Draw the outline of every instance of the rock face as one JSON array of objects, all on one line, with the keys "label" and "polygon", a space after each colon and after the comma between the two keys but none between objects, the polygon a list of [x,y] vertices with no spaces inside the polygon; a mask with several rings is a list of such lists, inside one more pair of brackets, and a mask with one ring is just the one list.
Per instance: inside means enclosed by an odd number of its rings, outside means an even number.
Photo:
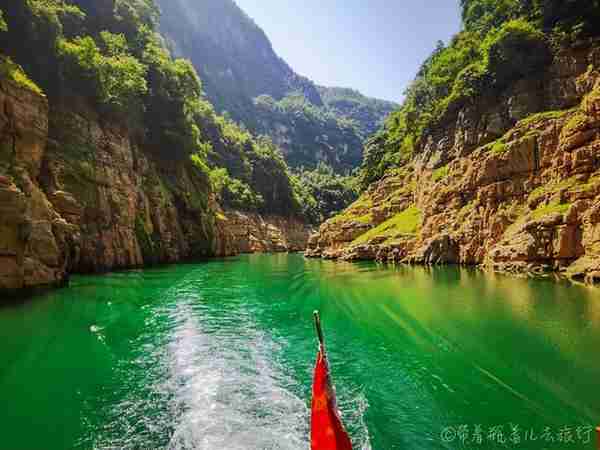
[{"label": "rock face", "polygon": [[194,257],[231,255],[247,251],[278,251],[301,250],[306,243],[308,232],[304,225],[291,219],[274,217],[264,218],[228,211],[226,221],[231,221],[232,225],[222,223],[208,180],[189,164],[159,161],[148,148],[140,148],[135,137],[118,124],[105,122],[76,98],[67,105],[53,105],[51,113],[45,97],[17,86],[7,80],[0,80],[0,292],[64,283],[72,272],[99,272],[156,263],[175,262]]},{"label": "rock face", "polygon": [[265,216],[237,211],[226,211],[223,215],[219,215],[217,219],[217,253],[226,257],[242,253],[291,252],[303,251],[306,247],[310,232],[306,225],[296,219],[276,216]]},{"label": "rock face", "polygon": [[[522,80],[509,87],[500,99],[478,99],[451,117],[438,129],[431,131],[422,141],[422,147],[410,163],[392,172],[375,184],[348,210],[321,226],[319,233],[311,237],[306,255],[350,259],[375,259],[386,261],[429,264],[450,263],[481,265],[494,270],[514,272],[532,272],[559,271],[574,279],[592,282],[598,281],[600,272],[600,101],[599,44],[593,42],[588,45],[559,51],[548,71],[534,80]],[[412,225],[409,209],[420,213],[417,225]]]}]

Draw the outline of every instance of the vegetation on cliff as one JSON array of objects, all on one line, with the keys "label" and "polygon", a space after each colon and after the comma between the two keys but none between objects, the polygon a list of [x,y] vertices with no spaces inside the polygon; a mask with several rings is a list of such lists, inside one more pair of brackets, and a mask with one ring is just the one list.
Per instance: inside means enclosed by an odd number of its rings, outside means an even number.
[{"label": "vegetation on cliff", "polygon": [[3,13],[0,9],[0,32],[4,32],[8,30],[6,22],[3,16]]},{"label": "vegetation on cliff", "polygon": [[346,88],[317,86],[323,102],[328,108],[338,116],[349,120],[353,122],[361,138],[366,139],[376,132],[383,124],[386,117],[398,107],[397,103],[367,97],[354,89]]},{"label": "vegetation on cliff", "polygon": [[593,283],[600,281],[600,177],[599,140],[600,84],[599,35],[596,25],[600,16],[600,1],[516,0],[462,0],[463,28],[447,45],[441,43],[423,65],[407,91],[403,106],[391,115],[381,130],[368,141],[359,181],[362,196],[348,208],[323,224],[310,241],[306,255],[349,260],[374,260],[401,263],[481,265],[501,272],[528,273],[561,272],[572,279]]},{"label": "vegetation on cliff", "polygon": [[595,33],[594,25],[600,17],[600,5],[599,1],[521,0],[461,0],[463,28],[447,45],[439,41],[436,49],[420,68],[415,79],[405,93],[405,100],[400,109],[391,115],[382,129],[367,143],[360,182],[363,188],[381,177],[389,167],[398,166],[410,159],[414,153],[424,146],[423,137],[482,94],[495,95],[511,83],[538,71],[550,62],[550,53],[552,46],[564,44]]},{"label": "vegetation on cliff", "polygon": [[0,19],[0,47],[6,54],[2,61],[2,73],[11,77],[20,84],[48,95],[50,103],[69,101],[73,98],[83,98],[105,117],[127,125],[129,131],[165,167],[180,163],[188,164],[210,181],[224,205],[254,211],[300,216],[303,211],[299,198],[307,192],[298,192],[294,181],[280,152],[269,139],[255,137],[226,117],[219,116],[204,95],[201,82],[192,64],[188,60],[172,58],[157,30],[159,12],[153,0],[121,0],[106,3],[87,0],[19,0],[7,4]]},{"label": "vegetation on cliff", "polygon": [[24,71],[21,66],[13,62],[11,58],[0,55],[0,78],[12,80],[16,85],[34,92],[40,95],[44,95],[40,87],[31,80]]},{"label": "vegetation on cliff", "polygon": [[362,158],[362,142],[355,124],[351,119],[341,118],[324,108],[316,106],[307,100],[305,96],[298,94],[291,94],[278,101],[267,95],[262,95],[254,99],[256,110],[255,118],[257,122],[256,128],[259,133],[271,136],[286,151],[286,158],[291,166],[316,168],[320,161],[332,167],[339,173],[348,172],[360,165]]},{"label": "vegetation on cliff", "polygon": [[353,244],[367,243],[371,239],[375,237],[384,237],[388,243],[403,236],[413,236],[417,233],[422,219],[422,214],[416,206],[412,205],[381,224],[356,238],[353,242]]},{"label": "vegetation on cliff", "polygon": [[302,206],[303,215],[309,219],[312,223],[319,224],[330,218],[336,213],[342,210],[357,198],[357,193],[356,178],[351,175],[345,176],[336,174],[333,168],[323,163],[319,163],[315,169],[311,170],[301,168],[294,173],[293,180],[297,192],[300,192],[299,201]]}]

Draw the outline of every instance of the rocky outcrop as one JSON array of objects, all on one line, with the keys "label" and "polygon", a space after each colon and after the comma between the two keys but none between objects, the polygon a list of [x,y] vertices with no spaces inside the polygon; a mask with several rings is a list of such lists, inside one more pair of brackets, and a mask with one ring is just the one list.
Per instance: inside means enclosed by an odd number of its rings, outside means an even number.
[{"label": "rocky outcrop", "polygon": [[248,251],[278,251],[301,250],[309,233],[305,225],[292,219],[227,212],[222,221],[207,177],[190,163],[160,160],[153,150],[140,144],[136,134],[113,122],[108,122],[78,99],[49,107],[46,97],[18,86],[8,80],[0,80],[0,292],[16,292],[28,288],[61,284],[74,272],[100,272],[158,263],[174,262],[197,257],[230,255]]},{"label": "rocky outcrop", "polygon": [[18,87],[9,81],[0,79],[0,288],[15,290],[25,287],[54,282],[64,279],[68,264],[67,242],[78,242],[78,232],[58,215],[36,181],[41,172],[48,131],[48,105],[45,98],[29,90]]},{"label": "rocky outcrop", "polygon": [[310,232],[306,224],[296,219],[277,216],[263,216],[256,214],[230,210],[217,214],[217,254],[225,256],[230,256],[242,253],[291,252],[303,251],[306,247]]},{"label": "rocky outcrop", "polygon": [[459,261],[459,257],[460,247],[453,237],[447,234],[441,234],[443,235],[436,236],[424,243],[422,247],[419,248],[419,252],[415,255],[413,261],[427,265],[457,264]]},{"label": "rocky outcrop", "polygon": [[[398,262],[427,264],[452,263],[479,265],[499,271],[540,273],[557,270],[575,280],[597,282],[600,269],[600,95],[599,51],[597,43],[559,51],[548,71],[534,80],[522,80],[510,87],[500,99],[481,99],[457,112],[440,127],[425,136],[420,150],[407,165],[388,174],[368,190],[357,202],[339,216],[322,225],[318,233],[310,238],[307,255],[347,259],[364,258]],[[413,225],[411,210],[420,212],[418,223]]]}]

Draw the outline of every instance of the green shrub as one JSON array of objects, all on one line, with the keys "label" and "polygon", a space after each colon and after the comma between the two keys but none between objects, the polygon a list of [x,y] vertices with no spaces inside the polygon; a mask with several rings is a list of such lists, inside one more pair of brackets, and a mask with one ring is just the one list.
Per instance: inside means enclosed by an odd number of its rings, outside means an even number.
[{"label": "green shrub", "polygon": [[588,119],[587,115],[581,112],[577,112],[567,121],[562,130],[562,134],[566,136],[570,135],[577,131],[579,131],[587,126]]},{"label": "green shrub", "polygon": [[191,158],[193,164],[203,172],[207,174],[213,191],[215,192],[222,205],[236,209],[255,212],[260,210],[266,206],[263,197],[244,181],[230,176],[226,168],[220,167],[209,169],[202,156],[198,154],[194,154]]},{"label": "green shrub", "polygon": [[336,213],[343,210],[357,198],[356,179],[352,176],[337,175],[331,167],[321,161],[314,170],[302,168],[292,175],[293,184],[298,197],[297,201],[301,208],[302,215],[309,218],[314,223],[322,223]]},{"label": "green shrub", "polygon": [[9,58],[0,55],[0,77],[9,79],[19,86],[23,88],[27,89],[40,95],[44,95],[44,94],[40,87],[27,76],[22,67],[15,63]]},{"label": "green shrub", "polygon": [[512,80],[526,76],[537,70],[542,66],[549,62],[551,56],[544,34],[524,19],[516,19],[505,23],[499,28],[488,34],[482,45],[482,49],[484,57],[484,63],[488,71],[499,85],[505,85]]},{"label": "green shrub", "polygon": [[556,201],[546,205],[540,205],[536,210],[531,213],[531,217],[536,220],[540,219],[551,214],[565,214],[570,209],[571,205],[569,204],[562,204]]},{"label": "green shrub", "polygon": [[131,112],[132,108],[139,104],[141,97],[147,93],[146,75],[147,67],[128,52],[127,43],[123,35],[115,35],[103,31],[100,36],[103,49],[98,46],[91,36],[79,37],[72,40],[61,38],[58,42],[58,51],[64,62],[64,70],[70,78],[75,80],[78,85],[89,85],[97,100],[101,103],[122,112]]},{"label": "green shrub", "polygon": [[436,182],[441,180],[447,177],[449,173],[449,167],[450,166],[446,165],[444,166],[439,168],[434,171],[432,177],[433,181]]},{"label": "green shrub", "polygon": [[234,208],[249,211],[256,211],[264,206],[264,200],[261,195],[256,193],[247,183],[235,178],[231,178],[225,168],[216,168],[211,171],[209,176],[213,189],[217,194],[224,205]]},{"label": "green shrub", "polygon": [[501,26],[504,22],[517,17],[523,12],[523,6],[521,0],[461,0],[462,13],[463,23],[467,29],[474,30],[484,33],[494,28]]},{"label": "green shrub", "polygon": [[452,97],[456,99],[468,97],[472,97],[483,91],[483,89],[487,86],[489,79],[487,68],[480,60],[479,62],[472,63],[459,72],[453,85],[452,90]]},{"label": "green shrub", "polygon": [[211,182],[214,188],[214,184],[212,178],[212,172],[205,160],[205,156],[199,153],[193,153],[190,158],[195,167],[201,171],[204,174],[208,175]]},{"label": "green shrub", "polygon": [[249,185],[238,179],[230,178],[223,191],[223,199],[226,204],[239,209],[253,211],[259,210],[265,206],[265,202],[262,196],[254,191]]},{"label": "green shrub", "polygon": [[573,111],[573,108],[568,110],[556,110],[546,111],[538,113],[532,114],[524,119],[520,120],[518,124],[519,127],[529,127],[529,126],[545,120],[559,119],[569,113]]},{"label": "green shrub", "polygon": [[413,236],[417,234],[421,225],[422,219],[422,213],[417,207],[413,205],[393,217],[385,222],[361,235],[353,241],[353,244],[358,244],[365,243],[377,237],[385,237],[389,240],[405,235],[408,236]]},{"label": "green shrub", "polygon": [[8,27],[4,19],[3,12],[4,11],[0,10],[0,32],[4,32],[8,31]]},{"label": "green shrub", "polygon": [[508,148],[501,138],[498,140],[489,145],[490,151],[491,153],[495,155],[499,155],[506,152]]},{"label": "green shrub", "polygon": [[[113,15],[111,18],[110,29],[115,32],[124,34],[131,42],[137,38],[142,27],[155,28],[158,22],[159,11],[157,6],[153,0],[114,0],[113,9]],[[77,2],[82,2],[82,0],[74,0]]]},{"label": "green shrub", "polygon": [[229,181],[229,176],[226,168],[216,168],[209,172],[209,176],[213,190],[219,194],[227,185]]},{"label": "green shrub", "polygon": [[85,14],[78,6],[64,0],[24,0],[26,9],[30,16],[32,30],[35,38],[44,39],[48,39],[48,44],[52,44],[65,32],[65,26],[73,28],[78,27],[85,18]]}]

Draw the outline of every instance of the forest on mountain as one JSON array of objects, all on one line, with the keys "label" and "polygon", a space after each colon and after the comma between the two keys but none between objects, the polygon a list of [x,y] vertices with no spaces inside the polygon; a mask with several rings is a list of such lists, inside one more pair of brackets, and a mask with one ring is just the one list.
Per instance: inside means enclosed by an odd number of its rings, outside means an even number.
[{"label": "forest on mountain", "polygon": [[23,0],[3,3],[0,18],[0,48],[2,52],[2,73],[27,88],[45,95],[51,105],[85,99],[106,119],[124,124],[137,142],[152,150],[152,154],[167,167],[181,161],[190,163],[197,176],[210,183],[224,206],[267,213],[293,214],[318,221],[331,212],[330,206],[319,204],[310,190],[300,188],[299,176],[292,174],[278,147],[266,136],[255,137],[243,126],[238,125],[226,115],[219,115],[204,94],[202,83],[190,60],[172,58],[158,29],[159,9],[152,0],[126,0],[104,1],[78,0]]},{"label": "forest on mountain", "polygon": [[243,123],[252,133],[269,135],[282,150],[286,161],[294,168],[314,169],[320,163],[325,163],[343,176],[361,164],[364,140],[381,126],[385,117],[399,106],[391,102],[368,98],[350,89],[321,87],[296,72],[276,54],[263,30],[231,0],[160,0],[161,14],[160,27],[174,53],[190,59],[202,78],[207,96],[219,112],[225,113],[238,123]]}]

